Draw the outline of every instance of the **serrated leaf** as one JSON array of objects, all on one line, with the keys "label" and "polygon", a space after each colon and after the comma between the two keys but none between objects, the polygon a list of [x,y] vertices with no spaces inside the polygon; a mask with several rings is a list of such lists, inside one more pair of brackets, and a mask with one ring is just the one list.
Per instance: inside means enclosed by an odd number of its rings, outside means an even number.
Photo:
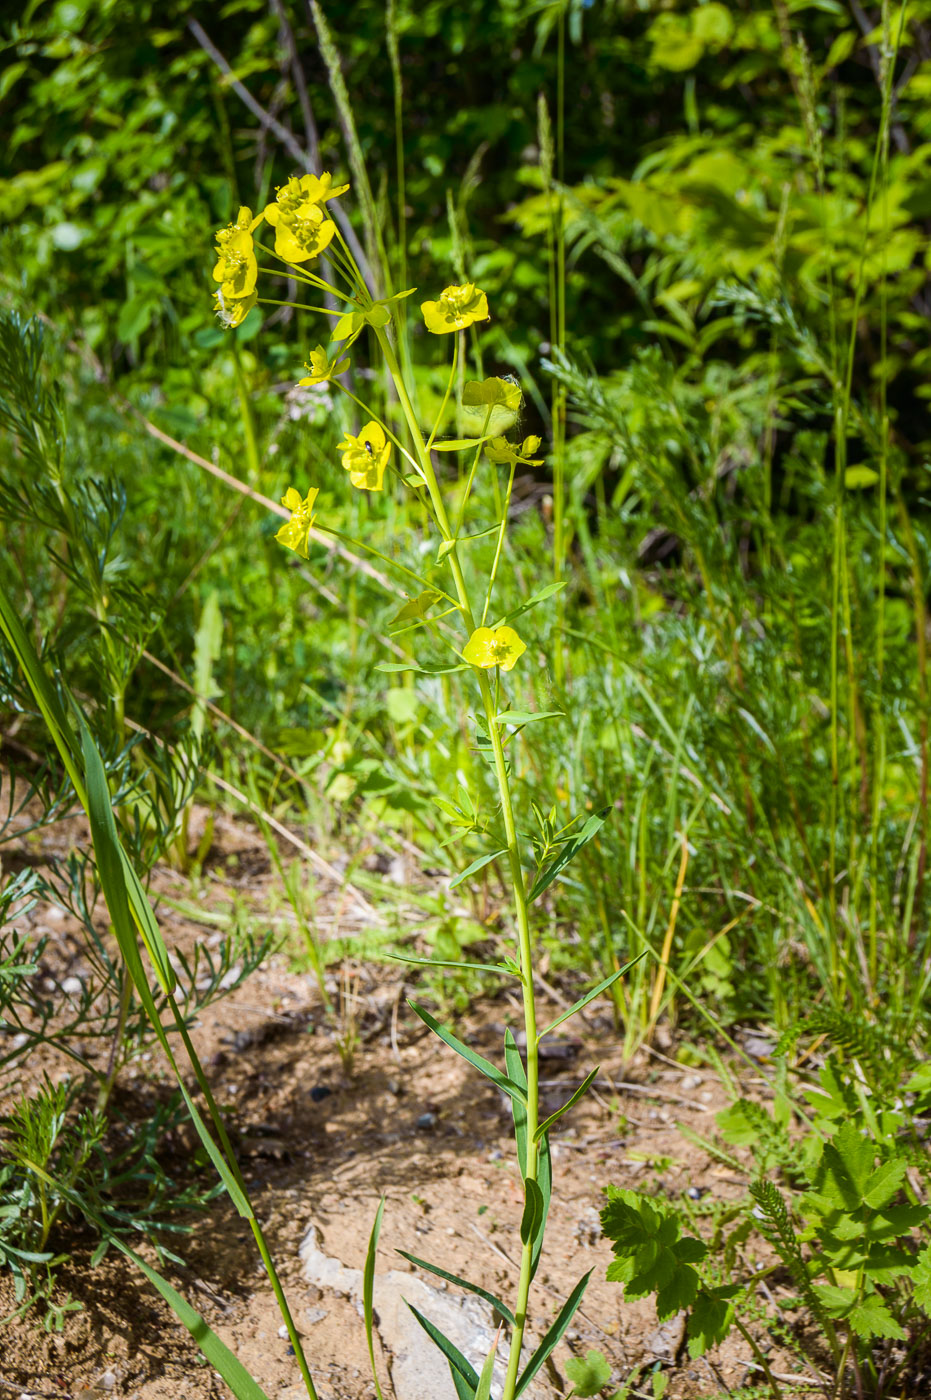
[{"label": "serrated leaf", "polygon": [[829,1284],[816,1284],[812,1286],[814,1293],[830,1317],[839,1319],[845,1317],[856,1301],[856,1293],[855,1289]]},{"label": "serrated leaf", "polygon": [[688,1264],[684,1264],[674,1270],[669,1279],[657,1292],[656,1303],[657,1318],[661,1322],[678,1312],[691,1306],[698,1292],[700,1281],[697,1271]]},{"label": "serrated leaf", "polygon": [[732,1303],[726,1298],[724,1290],[714,1290],[700,1289],[690,1312],[687,1328],[689,1354],[694,1359],[703,1355],[712,1347],[722,1342],[729,1332],[734,1309]]},{"label": "serrated leaf", "polygon": [[881,1164],[869,1177],[863,1199],[864,1204],[872,1209],[880,1209],[889,1202],[898,1191],[906,1174],[907,1164],[903,1158],[894,1158]]},{"label": "serrated leaf", "polygon": [[912,1274],[913,1290],[914,1301],[927,1313],[931,1313],[931,1245],[928,1245],[917,1254]]},{"label": "serrated leaf", "polygon": [[675,1242],[672,1246],[673,1253],[681,1263],[696,1263],[702,1261],[707,1255],[707,1247],[702,1240],[691,1236],[684,1236]]},{"label": "serrated leaf", "polygon": [[567,1361],[563,1368],[567,1378],[573,1385],[573,1394],[586,1400],[597,1395],[611,1381],[611,1369],[602,1352],[593,1349],[588,1351],[584,1358],[574,1357]]},{"label": "serrated leaf", "polygon": [[903,1341],[908,1335],[878,1296],[874,1294],[864,1298],[850,1310],[847,1320],[855,1333],[864,1341],[878,1337],[895,1338]]}]

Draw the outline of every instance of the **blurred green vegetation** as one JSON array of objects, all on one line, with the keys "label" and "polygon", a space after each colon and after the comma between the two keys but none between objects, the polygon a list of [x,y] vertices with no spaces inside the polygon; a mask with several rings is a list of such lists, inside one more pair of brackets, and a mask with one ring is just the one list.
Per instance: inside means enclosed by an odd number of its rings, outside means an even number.
[{"label": "blurred green vegetation", "polygon": [[[130,740],[129,721],[158,739],[132,738],[133,759],[188,742],[197,706],[142,650],[193,686],[208,609],[221,630],[206,697],[281,760],[276,764],[211,712],[196,761],[277,812],[348,846],[351,871],[374,842],[416,842],[427,865],[465,866],[432,797],[483,784],[454,676],[386,684],[382,636],[397,605],[366,573],[330,554],[295,566],[272,541],[278,521],[148,430],[142,420],[270,498],[315,480],[329,522],[403,559],[416,549],[407,502],[347,494],[333,448],[352,421],[330,390],[293,387],[321,326],[280,307],[225,334],[211,315],[212,233],[246,203],[258,209],[299,164],[247,106],[202,41],[213,45],[260,108],[356,189],[341,203],[387,279],[431,295],[448,282],[473,279],[487,292],[494,319],[476,343],[485,373],[516,373],[527,396],[523,427],[552,441],[553,388],[566,394],[567,603],[532,613],[534,664],[521,669],[520,699],[569,714],[566,725],[529,732],[523,790],[558,822],[612,803],[616,816],[554,891],[542,936],[555,966],[594,977],[647,944],[660,955],[687,847],[662,1006],[698,1025],[687,991],[721,1023],[765,1017],[786,1025],[817,997],[892,1017],[907,1037],[920,1032],[927,977],[927,519],[931,3],[861,7],[858,3],[424,3],[324,2],[371,188],[379,235],[368,229],[340,107],[310,9],[281,0],[204,4],[35,3],[3,26],[0,294],[7,308],[46,325],[40,381],[59,385],[63,418],[62,483],[75,508],[64,521],[21,451],[5,452],[0,493],[6,544],[0,566],[52,658],[86,700],[113,763]],[[504,586],[516,603],[545,580],[555,462],[517,483]],[[651,1025],[656,960],[645,962],[615,1008],[631,1046]],[[154,822],[176,837],[186,768],[153,783],[138,852]],[[426,421],[444,389],[411,317],[412,372]],[[376,399],[385,389],[362,340],[354,348],[355,374]],[[565,274],[565,343],[552,316],[558,274]],[[399,209],[395,101],[401,118],[405,204]],[[484,872],[483,926],[493,935],[494,879]],[[31,391],[5,372],[0,395],[23,403]],[[443,947],[458,936],[443,913]]]}]

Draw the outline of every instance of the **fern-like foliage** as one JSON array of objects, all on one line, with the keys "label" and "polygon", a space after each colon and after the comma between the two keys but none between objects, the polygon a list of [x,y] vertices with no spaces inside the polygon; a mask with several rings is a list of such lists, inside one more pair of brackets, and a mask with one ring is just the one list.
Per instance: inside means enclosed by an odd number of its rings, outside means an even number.
[{"label": "fern-like foliage", "polygon": [[761,1232],[774,1248],[788,1271],[799,1293],[829,1340],[833,1351],[836,1347],[834,1327],[812,1286],[797,1234],[783,1196],[772,1182],[761,1178],[750,1184],[750,1192],[757,1204],[756,1214]]},{"label": "fern-like foliage", "polygon": [[834,1008],[825,1007],[796,1022],[783,1033],[776,1047],[776,1054],[788,1054],[803,1037],[825,1037],[858,1061],[876,1088],[895,1089],[901,1081],[904,1069],[911,1056],[910,1047],[898,1038],[863,1020],[862,1016]]}]

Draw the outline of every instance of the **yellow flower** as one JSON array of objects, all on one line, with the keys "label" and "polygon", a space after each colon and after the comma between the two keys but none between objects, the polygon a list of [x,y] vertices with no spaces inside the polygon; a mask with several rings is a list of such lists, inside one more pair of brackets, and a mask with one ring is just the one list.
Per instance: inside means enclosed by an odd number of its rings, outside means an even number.
[{"label": "yellow flower", "polygon": [[345,440],[340,446],[343,467],[349,472],[351,484],[361,489],[376,491],[383,489],[383,477],[391,452],[391,447],[380,424],[372,420],[364,426],[357,437],[347,433]]},{"label": "yellow flower", "polygon": [[445,289],[438,300],[424,302],[421,307],[427,329],[434,334],[443,334],[463,329],[476,322],[488,320],[489,314],[486,294],[470,283],[459,286],[450,286]]},{"label": "yellow flower", "polygon": [[485,451],[487,458],[496,465],[514,466],[521,464],[531,467],[543,465],[543,459],[533,459],[533,453],[540,449],[541,439],[532,435],[525,438],[520,446],[510,443],[505,437],[496,437],[486,444]]},{"label": "yellow flower", "polygon": [[334,237],[336,229],[335,223],[327,218],[321,205],[308,202],[300,205],[293,213],[285,215],[274,205],[270,205],[266,211],[268,222],[276,229],[275,250],[279,257],[290,263],[301,263],[317,256],[324,251]]},{"label": "yellow flower", "polygon": [[292,512],[290,520],[281,526],[275,537],[278,542],[295,551],[303,558],[308,558],[308,542],[315,518],[313,509],[319,488],[310,488],[306,497],[302,501],[299,490],[289,486],[281,502]]},{"label": "yellow flower", "polygon": [[349,366],[349,361],[344,355],[341,359],[339,352],[333,361],[329,361],[326,350],[320,345],[310,352],[310,360],[304,365],[311,373],[298,381],[299,386],[310,387],[326,382],[336,373],[343,373]]},{"label": "yellow flower", "polygon": [[241,324],[249,312],[256,304],[258,299],[256,290],[242,299],[227,298],[220,289],[214,295],[214,309],[222,324],[227,328],[235,328]]},{"label": "yellow flower", "polygon": [[330,172],[324,172],[319,176],[308,174],[292,178],[277,190],[276,201],[266,207],[264,216],[276,230],[276,252],[285,262],[298,263],[319,255],[329,244],[336,232],[335,222],[327,218],[324,206],[328,200],[339,196],[349,188],[349,184],[333,187]]},{"label": "yellow flower", "polygon": [[251,294],[256,284],[258,269],[254,251],[253,232],[263,220],[263,214],[253,218],[251,209],[244,206],[239,209],[237,221],[216,233],[217,262],[213,271],[213,279],[220,284],[221,293],[227,302],[245,298]]},{"label": "yellow flower", "polygon": [[480,627],[473,632],[462,653],[463,658],[472,665],[484,669],[499,667],[504,671],[510,671],[526,648],[514,629],[507,626],[503,626],[495,629]]}]

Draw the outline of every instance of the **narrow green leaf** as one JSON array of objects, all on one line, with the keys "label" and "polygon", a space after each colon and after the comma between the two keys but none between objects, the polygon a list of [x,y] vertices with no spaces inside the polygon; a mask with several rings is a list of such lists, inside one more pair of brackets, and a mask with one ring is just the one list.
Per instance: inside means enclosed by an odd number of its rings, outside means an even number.
[{"label": "narrow green leaf", "polygon": [[[548,1139],[544,1137],[538,1147],[537,1170],[537,1184],[542,1194],[544,1207],[533,1246],[532,1256],[531,1279],[535,1275],[541,1256],[549,1205],[552,1191],[552,1166]],[[524,1102],[513,1098],[512,1106],[517,1154],[522,1178],[526,1179],[527,1169],[527,1116]],[[526,1096],[527,1083],[524,1065],[512,1032],[508,1028],[505,1033],[505,1064],[508,1075]]]},{"label": "narrow green leaf", "polygon": [[507,847],[503,847],[479,857],[449,883],[449,888],[454,889],[472,875],[500,856],[507,854]]},{"label": "narrow green leaf", "polygon": [[539,1141],[550,1129],[554,1123],[579,1101],[584,1095],[598,1074],[598,1066],[589,1073],[562,1107],[557,1110],[536,1128],[535,1141]]},{"label": "narrow green leaf", "polygon": [[581,1301],[593,1270],[590,1270],[579,1282],[573,1290],[554,1322],[543,1338],[518,1380],[515,1390],[515,1400],[526,1388],[541,1368],[566,1331]]},{"label": "narrow green leaf", "polygon": [[116,1235],[111,1235],[112,1242],[135,1263],[168,1304],[188,1331],[207,1360],[229,1386],[237,1400],[270,1400],[266,1392],[214,1332],[199,1313],[154,1269]]},{"label": "narrow green leaf", "polygon": [[393,953],[388,955],[393,960],[400,961],[418,966],[475,971],[482,973],[494,973],[520,977],[520,970],[496,963],[476,963],[423,958]]},{"label": "narrow green leaf", "polygon": [[547,1035],[598,997],[637,963],[646,956],[646,950],[610,976],[599,983],[546,1027],[538,1036],[538,1044]]},{"label": "narrow green leaf", "polygon": [[552,718],[565,717],[565,712],[560,711],[542,712],[535,712],[523,710],[508,710],[495,715],[496,724],[526,725],[533,722],[547,720]]},{"label": "narrow green leaf", "polygon": [[497,1297],[479,1286],[410,1254],[403,1250],[399,1249],[395,1251],[409,1262],[445,1280],[463,1288],[488,1302],[510,1325],[514,1326],[514,1316],[508,1307]]},{"label": "narrow green leaf", "polygon": [[529,893],[528,898],[530,902],[535,901],[549,886],[582,848],[596,836],[607,820],[613,809],[609,806],[592,815],[586,822],[579,834],[563,846],[559,854],[549,867],[538,876]]},{"label": "narrow green leaf", "polygon": [[426,1025],[457,1053],[511,1098],[526,1103],[526,1080],[522,1087],[515,1083],[493,1064],[459,1041],[452,1032],[438,1022],[422,1007],[413,1001],[409,1001],[410,1006]]},{"label": "narrow green leaf", "polygon": [[468,669],[466,663],[458,663],[453,665],[438,667],[424,667],[411,663],[389,662],[382,662],[375,665],[374,670],[384,673],[393,673],[410,672],[433,676],[450,674]]},{"label": "narrow green leaf", "polygon": [[474,1397],[479,1380],[478,1374],[469,1362],[450,1340],[414,1306],[405,1300],[407,1306],[424,1329],[444,1355],[452,1368],[456,1372],[471,1386],[470,1397]]},{"label": "narrow green leaf", "polygon": [[489,434],[482,437],[458,439],[449,439],[434,441],[431,446],[434,451],[444,452],[459,451],[474,448],[491,439],[494,434]]},{"label": "narrow green leaf", "polygon": [[376,1371],[373,1329],[374,1305],[374,1279],[377,1248],[385,1202],[384,1195],[379,1203],[369,1240],[363,1275],[363,1311],[365,1331],[372,1375],[378,1400],[384,1400]]},{"label": "narrow green leaf", "polygon": [[496,1334],[484,1363],[475,1394],[475,1400],[490,1400],[493,1372],[497,1349],[500,1337],[500,1327]]},{"label": "narrow green leaf", "polygon": [[535,1239],[544,1213],[544,1203],[542,1193],[535,1179],[526,1178],[524,1182],[525,1192],[525,1203],[520,1224],[520,1235],[521,1243],[525,1246],[532,1243]]},{"label": "narrow green leaf", "polygon": [[79,800],[84,805],[84,790],[78,760],[78,746],[57,692],[51,682],[39,657],[25,631],[17,611],[11,603],[4,589],[0,586],[0,625],[8,640],[28,683],[74,787]]},{"label": "narrow green leaf", "polygon": [[504,625],[508,625],[520,616],[566,587],[566,581],[560,581],[550,583],[533,595],[518,607],[491,624],[494,629]]}]

